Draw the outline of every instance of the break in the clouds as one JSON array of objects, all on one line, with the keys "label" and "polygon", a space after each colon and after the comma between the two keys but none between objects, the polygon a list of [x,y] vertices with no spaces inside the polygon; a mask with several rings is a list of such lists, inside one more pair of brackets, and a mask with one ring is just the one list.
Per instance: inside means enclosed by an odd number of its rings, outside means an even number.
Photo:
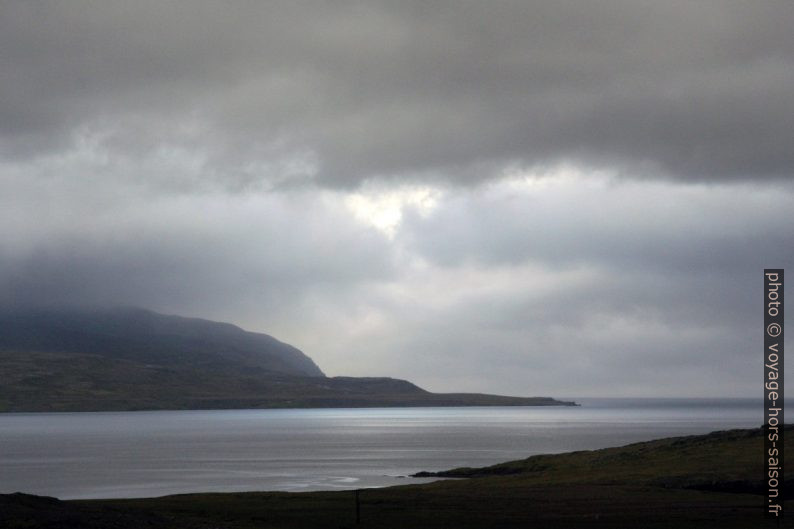
[{"label": "break in the clouds", "polygon": [[477,181],[496,176],[511,168],[545,167],[571,161],[623,170],[627,176],[716,181],[747,178],[786,179],[794,162],[790,133],[794,118],[794,12],[786,2],[682,1],[650,2],[634,1],[366,2],[3,2],[0,20],[0,66],[3,76],[0,104],[0,149],[6,156],[29,157],[67,151],[83,140],[96,142],[112,156],[134,156],[165,149],[183,152],[207,166],[202,175],[235,187],[265,180],[270,185],[310,181],[329,186],[350,186],[371,178]]},{"label": "break in the clouds", "polygon": [[755,396],[759,362],[761,269],[786,266],[794,261],[794,149],[789,136],[794,119],[794,13],[785,2],[748,3],[717,0],[696,2],[93,2],[3,2],[0,16],[0,305],[121,304],[228,321],[272,334],[303,349],[329,374],[405,377],[433,390],[553,395]]}]

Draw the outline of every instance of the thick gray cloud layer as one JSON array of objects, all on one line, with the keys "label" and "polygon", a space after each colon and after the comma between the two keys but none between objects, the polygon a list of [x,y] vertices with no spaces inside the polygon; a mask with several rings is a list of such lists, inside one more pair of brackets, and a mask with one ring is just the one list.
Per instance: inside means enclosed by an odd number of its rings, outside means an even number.
[{"label": "thick gray cloud layer", "polygon": [[794,261],[794,150],[789,136],[794,122],[794,11],[787,2],[706,2],[174,2],[3,2],[0,16],[0,304],[125,304],[228,321],[275,335],[304,349],[329,374],[400,376],[435,390],[564,395],[757,395],[761,268],[786,267]]},{"label": "thick gray cloud layer", "polygon": [[213,167],[207,174],[232,184],[258,179],[284,180],[284,166],[291,167],[290,179],[313,179],[327,186],[349,185],[374,176],[421,178],[429,173],[454,181],[480,180],[501,172],[505,167],[549,165],[565,159],[627,169],[627,175],[706,180],[790,177],[794,158],[790,135],[794,119],[794,12],[788,2],[679,1],[641,2],[633,1],[596,2],[302,2],[107,2],[4,2],[0,19],[0,70],[4,74],[0,112],[0,149],[9,156],[43,155],[91,137],[119,156],[170,147],[186,150]]},{"label": "thick gray cloud layer", "polygon": [[[513,180],[474,189],[446,189],[429,209],[403,204],[401,221],[392,231],[376,229],[376,219],[357,217],[347,192],[298,190],[242,195],[219,192],[151,196],[148,189],[130,188],[115,202],[116,184],[63,201],[70,179],[49,183],[50,194],[13,192],[16,202],[3,202],[0,236],[5,242],[0,290],[9,302],[135,304],[170,312],[234,321],[248,328],[271,333],[304,349],[330,374],[399,376],[436,390],[568,395],[755,395],[757,380],[761,269],[793,262],[794,189],[789,185],[634,183],[606,178],[556,176],[538,180]],[[12,221],[22,217],[30,221],[47,207],[58,207],[57,214],[22,226]],[[84,203],[94,208],[90,218],[78,207]]]}]

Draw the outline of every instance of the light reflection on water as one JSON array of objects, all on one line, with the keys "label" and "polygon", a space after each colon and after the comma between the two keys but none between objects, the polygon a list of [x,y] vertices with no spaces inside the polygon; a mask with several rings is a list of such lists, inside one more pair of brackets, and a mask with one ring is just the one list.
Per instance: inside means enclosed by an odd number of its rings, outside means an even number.
[{"label": "light reflection on water", "polygon": [[20,491],[64,498],[141,497],[190,492],[263,490],[322,490],[383,486],[428,481],[402,477],[421,470],[438,470],[462,466],[482,466],[535,454],[607,447],[668,436],[704,433],[717,429],[759,427],[763,419],[760,399],[575,399],[582,407],[414,408],[293,410],[245,410],[78,413],[0,414],[0,493]]}]

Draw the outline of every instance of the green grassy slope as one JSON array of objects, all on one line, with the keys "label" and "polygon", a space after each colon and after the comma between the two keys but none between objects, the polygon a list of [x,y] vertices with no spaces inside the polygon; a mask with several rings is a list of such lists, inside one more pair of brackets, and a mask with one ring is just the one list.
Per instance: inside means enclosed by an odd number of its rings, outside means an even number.
[{"label": "green grassy slope", "polygon": [[512,477],[524,484],[565,483],[636,483],[647,485],[682,488],[740,489],[743,485],[748,490],[760,490],[760,476],[747,471],[762,464],[760,429],[722,431],[704,435],[670,438],[593,451],[581,451],[558,455],[541,455],[481,468],[460,468],[439,472],[420,472],[417,477],[487,478],[498,476]]}]

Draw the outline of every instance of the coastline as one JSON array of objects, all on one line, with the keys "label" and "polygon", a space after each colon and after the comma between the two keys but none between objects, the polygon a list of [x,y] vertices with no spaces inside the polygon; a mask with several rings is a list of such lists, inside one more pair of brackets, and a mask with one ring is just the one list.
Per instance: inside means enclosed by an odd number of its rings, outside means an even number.
[{"label": "coastline", "polygon": [[[524,527],[529,523],[543,523],[545,527],[689,527],[750,527],[763,521],[757,460],[762,451],[761,430],[757,428],[720,431],[702,435],[668,438],[605,449],[536,456],[477,469],[455,469],[435,474],[467,478],[365,490],[360,493],[361,527]],[[130,500],[59,500],[27,495],[1,495],[0,500],[5,526],[46,527],[91,527],[112,526],[126,529],[139,526],[182,528],[223,527],[240,529],[278,527],[349,527],[355,525],[353,494],[349,491],[295,493],[268,492],[192,494]],[[786,430],[794,432],[794,426],[787,425]]]}]

